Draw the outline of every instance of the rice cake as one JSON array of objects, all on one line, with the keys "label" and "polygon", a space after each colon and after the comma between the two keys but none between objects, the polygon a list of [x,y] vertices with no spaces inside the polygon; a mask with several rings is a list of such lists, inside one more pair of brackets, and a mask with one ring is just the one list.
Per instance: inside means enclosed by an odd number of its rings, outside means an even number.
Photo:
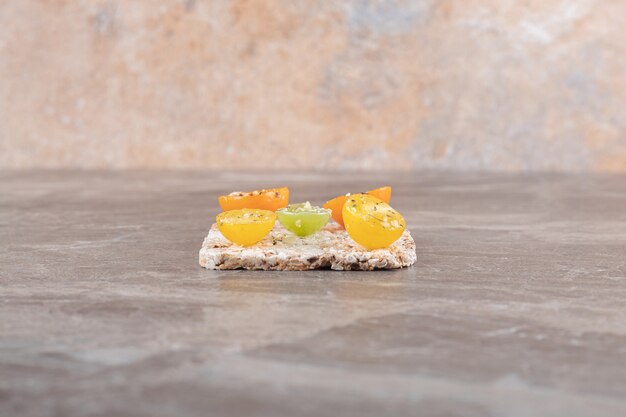
[{"label": "rice cake", "polygon": [[199,252],[199,264],[207,269],[220,270],[242,269],[255,270],[310,270],[315,269],[356,270],[395,269],[409,266],[415,263],[416,259],[415,243],[409,231],[405,230],[401,237],[388,248],[372,250],[367,250],[352,240],[344,229],[336,223],[330,223],[313,235],[302,238],[289,233],[277,222],[270,234],[257,244],[247,247],[242,247],[232,243],[223,237],[215,224],[213,224]]}]

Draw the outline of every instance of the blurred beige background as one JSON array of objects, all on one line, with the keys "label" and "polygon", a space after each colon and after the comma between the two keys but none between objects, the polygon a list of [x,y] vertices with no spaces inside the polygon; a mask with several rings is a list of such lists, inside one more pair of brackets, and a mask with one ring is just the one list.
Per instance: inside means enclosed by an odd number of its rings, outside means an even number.
[{"label": "blurred beige background", "polygon": [[605,171],[626,171],[626,1],[622,0],[443,0],[387,1],[239,0],[151,1],[7,0],[0,3],[0,168],[153,168],[228,169],[285,168],[330,169],[409,169]]}]

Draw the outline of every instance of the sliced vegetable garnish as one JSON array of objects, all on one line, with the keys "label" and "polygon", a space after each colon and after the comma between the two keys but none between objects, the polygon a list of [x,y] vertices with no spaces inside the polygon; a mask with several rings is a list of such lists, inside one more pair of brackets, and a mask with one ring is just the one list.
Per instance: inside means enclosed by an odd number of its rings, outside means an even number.
[{"label": "sliced vegetable garnish", "polygon": [[331,210],[331,215],[334,221],[341,225],[341,226],[345,228],[342,215],[342,209],[347,197],[345,196],[339,196],[326,202],[323,206],[325,208]]},{"label": "sliced vegetable garnish", "polygon": [[397,240],[402,234],[405,229],[406,224],[400,213],[395,210],[384,201],[376,197],[365,194],[355,194],[348,197],[343,207],[342,212],[346,230],[352,239],[369,250],[374,249],[387,247]]},{"label": "sliced vegetable garnish", "polygon": [[[347,198],[349,195],[339,196],[326,202],[323,207],[331,210],[332,211],[331,215],[334,221],[341,225],[343,227],[345,227],[343,219],[342,209]],[[390,186],[385,186],[379,188],[368,191],[367,194],[374,196],[382,200],[387,203],[390,202],[392,190]]]},{"label": "sliced vegetable garnish", "polygon": [[276,215],[273,211],[254,209],[241,209],[223,212],[216,217],[216,222],[221,233],[224,237],[232,242],[242,246],[247,246],[255,244],[264,238],[272,229],[276,220]]},{"label": "sliced vegetable garnish", "polygon": [[390,186],[385,186],[379,188],[368,191],[367,194],[378,198],[382,200],[388,204],[390,203],[392,190]]},{"label": "sliced vegetable garnish", "polygon": [[311,205],[308,201],[306,203],[294,204],[289,204],[286,208],[282,208],[276,211],[277,218],[283,227],[298,236],[302,237],[310,235],[318,231],[327,224],[330,217],[330,210]]},{"label": "sliced vegetable garnish", "polygon": [[286,186],[280,188],[257,190],[249,192],[233,192],[227,195],[220,196],[218,199],[220,205],[224,211],[234,210],[247,208],[250,209],[257,209],[275,211],[280,208],[287,206],[289,198],[289,190]]}]

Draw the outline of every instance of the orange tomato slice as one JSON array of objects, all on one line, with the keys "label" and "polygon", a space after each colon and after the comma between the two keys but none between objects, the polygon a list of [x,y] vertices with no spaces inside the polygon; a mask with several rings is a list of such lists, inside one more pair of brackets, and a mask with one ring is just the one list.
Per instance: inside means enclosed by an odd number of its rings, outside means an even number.
[{"label": "orange tomato slice", "polygon": [[[345,202],[348,195],[339,196],[328,201],[323,205],[323,207],[331,210],[331,216],[333,220],[345,228],[342,211]],[[380,199],[387,203],[389,203],[391,199],[392,188],[389,186],[386,186],[368,191],[366,194],[371,195]]]},{"label": "orange tomato slice", "polygon": [[391,197],[392,190],[390,186],[385,186],[372,190],[368,191],[367,194],[378,198],[389,204]]},{"label": "orange tomato slice", "polygon": [[331,215],[332,219],[343,227],[345,227],[343,222],[342,209],[347,197],[345,196],[339,196],[326,202],[322,207],[331,210]]},{"label": "orange tomato slice", "polygon": [[288,205],[289,197],[289,189],[285,187],[257,190],[249,192],[235,192],[218,197],[218,201],[223,211],[227,211],[243,209],[257,209],[275,211]]}]

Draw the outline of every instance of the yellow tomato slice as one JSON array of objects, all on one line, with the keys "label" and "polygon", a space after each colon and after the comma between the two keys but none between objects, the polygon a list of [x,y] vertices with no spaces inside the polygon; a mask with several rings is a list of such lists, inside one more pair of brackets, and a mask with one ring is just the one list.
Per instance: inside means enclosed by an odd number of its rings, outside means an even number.
[{"label": "yellow tomato slice", "polygon": [[376,197],[365,194],[356,194],[348,196],[342,210],[343,219],[346,230],[352,239],[369,250],[387,247],[397,240],[402,234],[406,227],[406,223],[400,213],[395,210],[384,201]]},{"label": "yellow tomato slice", "polygon": [[[323,207],[331,210],[331,216],[335,222],[339,224],[343,227],[345,227],[343,219],[342,209],[347,197],[348,196],[342,195],[344,196],[339,196],[328,201],[323,205]],[[390,202],[392,190],[390,186],[386,186],[368,191],[367,194],[374,196],[388,203]]]},{"label": "yellow tomato slice", "polygon": [[241,209],[223,212],[216,217],[217,224],[220,231],[225,238],[236,244],[243,246],[250,246],[262,240],[273,228],[276,220],[276,216],[274,212],[268,210],[250,209]]},{"label": "yellow tomato slice", "polygon": [[235,192],[218,197],[218,201],[223,210],[227,211],[247,208],[252,209],[257,209],[275,211],[280,208],[288,206],[289,190],[286,186],[281,188],[265,189],[248,192]]}]

